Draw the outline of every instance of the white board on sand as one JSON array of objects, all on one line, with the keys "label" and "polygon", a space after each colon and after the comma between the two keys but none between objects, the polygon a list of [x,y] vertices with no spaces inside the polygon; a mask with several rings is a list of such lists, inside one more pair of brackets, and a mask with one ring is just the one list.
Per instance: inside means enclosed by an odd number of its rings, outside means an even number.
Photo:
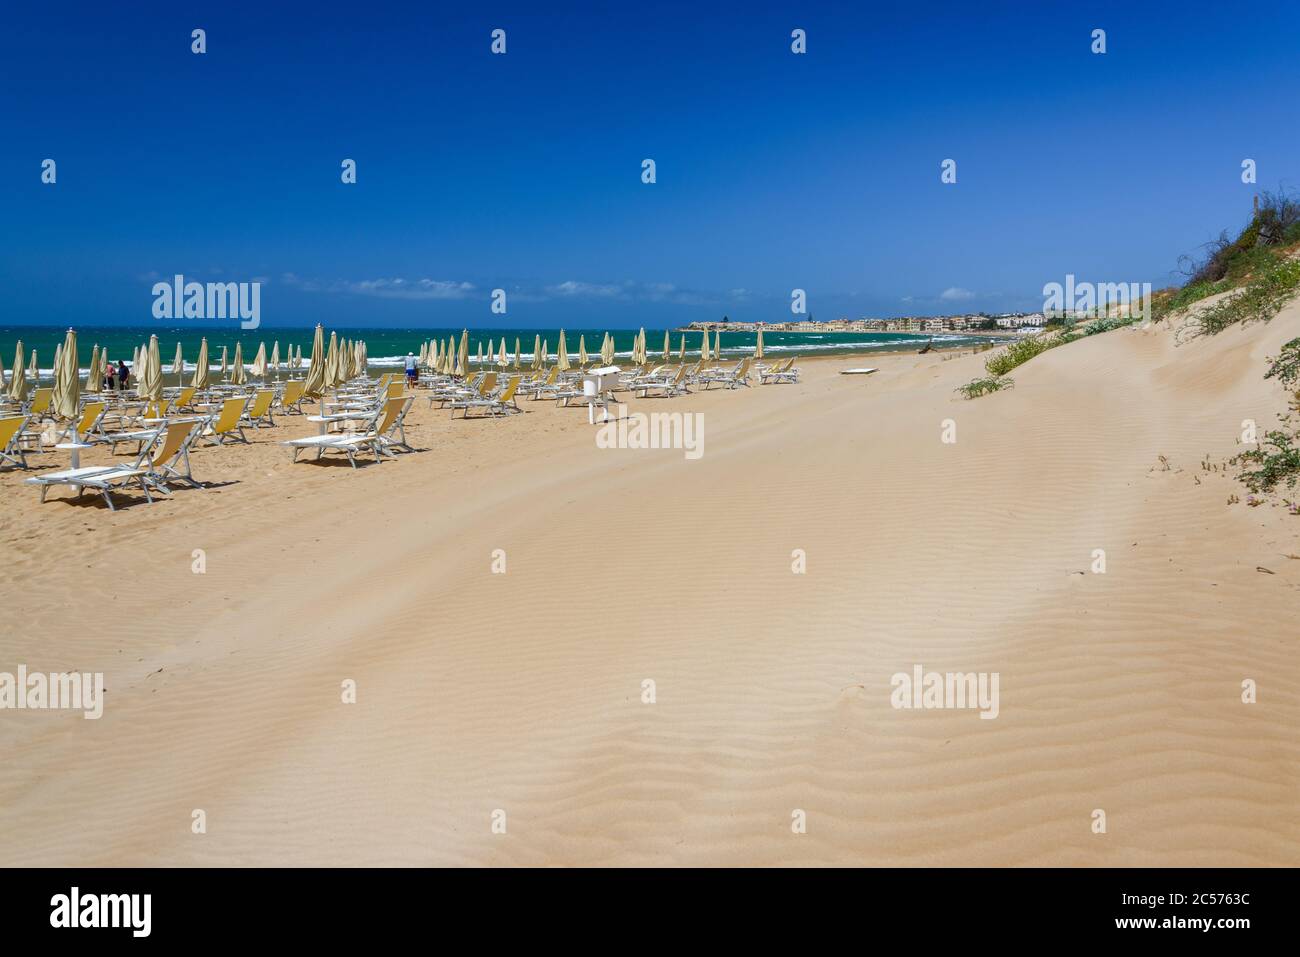
[{"label": "white board on sand", "polygon": [[863,375],[872,373],[879,370],[875,368],[851,368],[853,369],[840,370],[840,374],[850,375],[861,374]]}]

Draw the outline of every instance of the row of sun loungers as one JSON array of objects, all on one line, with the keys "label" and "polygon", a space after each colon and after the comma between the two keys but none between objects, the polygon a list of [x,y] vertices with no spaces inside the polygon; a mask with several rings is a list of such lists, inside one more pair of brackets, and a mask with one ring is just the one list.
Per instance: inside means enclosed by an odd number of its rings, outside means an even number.
[{"label": "row of sun loungers", "polygon": [[[302,414],[303,381],[290,379],[279,392],[268,388],[224,399],[197,411],[195,389],[185,387],[164,401],[111,405],[106,399],[88,398],[77,420],[56,434],[57,439],[74,437],[83,444],[108,444],[115,454],[120,443],[137,443],[129,463],[65,469],[26,479],[26,484],[40,488],[42,503],[50,488],[61,486],[100,493],[110,509],[115,509],[113,493],[137,488],[151,504],[154,492],[170,496],[172,482],[202,488],[192,475],[189,452],[201,444],[220,445],[250,442],[245,430],[275,426],[274,413]],[[340,392],[325,414],[310,417],[321,426],[320,434],[284,441],[296,462],[300,453],[314,450],[317,461],[329,452],[344,455],[355,470],[362,455],[372,455],[376,464],[400,451],[414,451],[405,438],[404,421],[415,397],[406,395],[399,373],[382,377],[377,388],[362,385]],[[481,372],[473,380],[444,376],[426,378],[430,402],[461,416],[501,417],[522,411],[517,402],[520,395],[567,405],[572,399],[593,398],[582,391],[581,372],[567,375],[553,366],[547,373],[529,376],[517,372],[501,382],[496,371]],[[797,356],[757,368],[748,356],[732,367],[708,366],[702,361],[690,365],[643,367],[618,375],[614,389],[648,397],[672,397],[715,386],[731,389],[749,387],[754,373],[762,384],[798,382]],[[28,469],[27,455],[42,451],[40,425],[49,405],[48,390],[38,390],[22,414],[0,418],[0,463]],[[328,431],[336,423],[342,431]],[[597,402],[613,401],[604,395]]]}]

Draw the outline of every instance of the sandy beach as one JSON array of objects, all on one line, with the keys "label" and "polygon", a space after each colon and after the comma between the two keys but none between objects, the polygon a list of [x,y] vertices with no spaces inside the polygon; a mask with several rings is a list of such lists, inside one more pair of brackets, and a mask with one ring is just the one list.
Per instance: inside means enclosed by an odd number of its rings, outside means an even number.
[{"label": "sandy beach", "polygon": [[[1281,388],[1263,378],[1267,357],[1300,332],[1300,303],[1271,321],[1180,344],[1167,324],[1121,329],[1045,353],[1016,371],[1014,389],[966,402],[953,389],[981,373],[985,355],[917,354],[803,361],[801,382],[629,402],[630,410],[704,413],[705,451],[598,449],[584,409],[524,400],[525,414],[494,421],[454,420],[417,397],[407,431],[416,453],[353,471],[344,460],[293,464],[278,440],[314,431],[297,415],[250,435],[253,444],[196,451],[193,473],[209,487],[109,513],[96,497],[55,492],[43,506],[17,470],[0,474],[0,572],[10,625],[0,633],[0,669],[104,672],[106,705],[99,721],[69,712],[8,712],[0,722],[0,865],[1300,865],[1300,663],[1295,648],[1300,569],[1296,519],[1274,503],[1250,508],[1230,466],[1244,418],[1268,427],[1286,404]],[[1001,675],[1000,714],[892,708],[891,674],[923,668]],[[1240,700],[1246,678],[1258,682],[1258,703]],[[1105,810],[1107,833],[1092,833],[1093,810]],[[873,376],[839,376],[838,370],[878,365]],[[67,464],[59,452],[35,462],[40,469]],[[791,833],[794,812],[806,813],[806,834]],[[1105,550],[1106,573],[1093,573],[1094,549]],[[192,832],[194,810],[206,813],[206,834]],[[341,700],[346,680],[356,681],[356,704]]]}]

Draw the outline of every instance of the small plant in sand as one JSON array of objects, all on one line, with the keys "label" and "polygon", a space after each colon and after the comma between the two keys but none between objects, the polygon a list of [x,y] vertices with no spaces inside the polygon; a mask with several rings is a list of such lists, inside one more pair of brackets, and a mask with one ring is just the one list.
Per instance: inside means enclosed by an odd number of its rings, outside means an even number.
[{"label": "small plant in sand", "polygon": [[1257,448],[1239,454],[1233,461],[1246,469],[1237,477],[1253,492],[1269,492],[1281,487],[1294,490],[1300,480],[1300,438],[1290,430],[1292,415],[1281,416],[1283,428],[1268,431]]},{"label": "small plant in sand", "polygon": [[1271,359],[1270,367],[1264,378],[1277,378],[1283,386],[1289,389],[1295,385],[1300,378],[1300,338],[1295,338],[1284,344],[1278,356]]},{"label": "small plant in sand", "polygon": [[955,390],[967,399],[973,399],[983,395],[1012,388],[1014,384],[1014,380],[1004,377],[988,377],[978,379],[959,387]]}]

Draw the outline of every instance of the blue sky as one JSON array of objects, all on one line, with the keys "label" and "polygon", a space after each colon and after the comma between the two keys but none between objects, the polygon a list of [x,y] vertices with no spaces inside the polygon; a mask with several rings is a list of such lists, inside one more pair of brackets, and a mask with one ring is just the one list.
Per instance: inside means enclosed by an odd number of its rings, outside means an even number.
[{"label": "blue sky", "polygon": [[[264,324],[652,326],[718,318],[786,320],[792,288],[803,288],[818,319],[1041,307],[1043,284],[1073,273],[1081,280],[1169,284],[1180,255],[1247,219],[1254,190],[1300,183],[1300,128],[1286,108],[1300,89],[1286,37],[1295,32],[1295,4],[962,4],[558,4],[374,3],[129,3],[8,4],[0,34],[0,284],[0,323],[149,323],[154,280],[261,281]],[[489,312],[491,289],[507,290],[507,316]],[[1259,186],[1240,182],[1242,159],[1257,161]],[[490,32],[507,30],[507,55],[490,54]],[[340,183],[342,159],[357,160],[358,183]],[[207,54],[189,52],[194,27],[207,30]],[[1107,54],[1090,53],[1092,29],[1107,30]],[[42,159],[57,160],[57,184],[40,183]],[[790,31],[807,30],[808,53],[792,54]],[[940,183],[940,163],[957,160],[957,184]],[[656,160],[657,183],[641,183],[642,159]]]}]

